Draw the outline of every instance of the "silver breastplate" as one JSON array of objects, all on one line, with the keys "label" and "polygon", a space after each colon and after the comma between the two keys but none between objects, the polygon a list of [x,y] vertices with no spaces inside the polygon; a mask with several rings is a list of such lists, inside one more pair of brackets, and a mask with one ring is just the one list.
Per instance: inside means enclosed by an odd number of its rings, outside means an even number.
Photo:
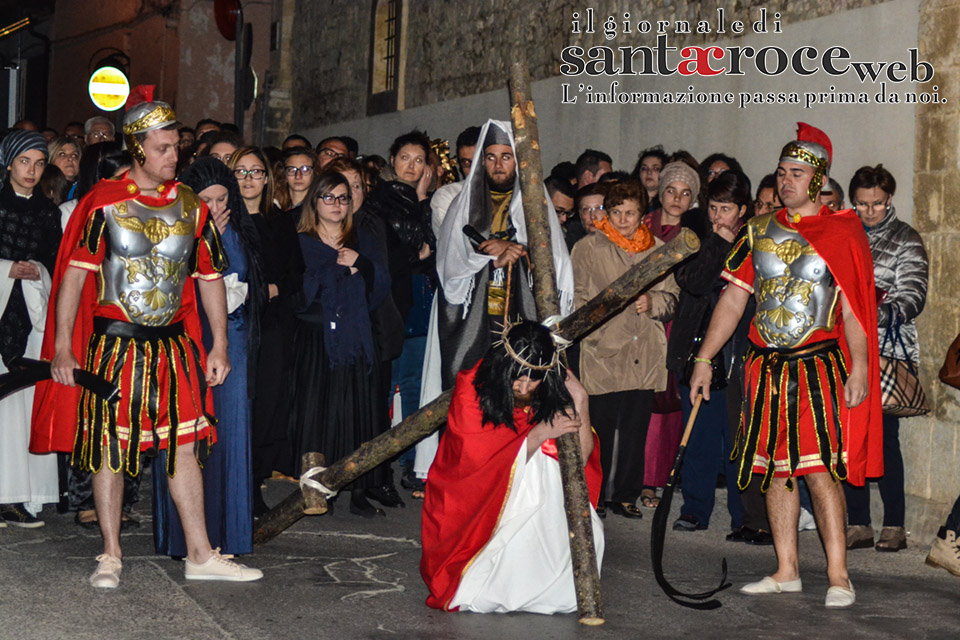
[{"label": "silver breastplate", "polygon": [[155,209],[133,199],[103,208],[107,232],[109,236],[110,255],[103,262],[100,272],[100,304],[115,304],[122,309],[131,323],[149,326],[162,326],[169,323],[181,306],[183,286],[190,274],[190,259],[194,248],[196,228],[200,211],[199,199],[181,185],[177,198],[165,207]]},{"label": "silver breastplate", "polygon": [[840,295],[834,279],[825,262],[801,234],[778,223],[774,213],[751,221],[749,230],[751,238],[752,256],[755,278],[754,285],[757,307],[754,323],[760,335],[768,345],[780,348],[793,348],[799,346],[817,329],[831,330],[834,325],[836,306]]}]

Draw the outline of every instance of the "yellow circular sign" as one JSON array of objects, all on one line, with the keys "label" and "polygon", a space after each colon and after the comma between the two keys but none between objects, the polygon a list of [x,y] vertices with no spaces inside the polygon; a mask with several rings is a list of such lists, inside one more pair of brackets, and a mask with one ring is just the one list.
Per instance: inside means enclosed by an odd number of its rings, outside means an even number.
[{"label": "yellow circular sign", "polygon": [[88,86],[89,95],[94,104],[99,108],[106,111],[114,111],[121,108],[125,104],[130,92],[129,81],[123,72],[116,68],[107,66],[99,68],[92,74]]}]

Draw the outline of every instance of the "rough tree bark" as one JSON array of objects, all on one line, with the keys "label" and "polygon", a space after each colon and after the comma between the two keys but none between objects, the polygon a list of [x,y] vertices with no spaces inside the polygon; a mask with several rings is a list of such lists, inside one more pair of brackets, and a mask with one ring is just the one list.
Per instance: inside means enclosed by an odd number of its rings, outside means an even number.
[{"label": "rough tree bark", "polygon": [[[302,492],[305,504],[303,511],[304,515],[322,515],[328,511],[328,507],[325,494],[317,488],[308,486],[302,486]],[[301,468],[305,471],[318,467],[322,467],[325,463],[325,458],[322,453],[314,452],[303,453]]]},{"label": "rough tree bark", "polygon": [[[588,333],[618,312],[644,290],[673,267],[699,249],[699,242],[695,234],[688,229],[682,229],[680,234],[668,243],[658,248],[612,283],[585,305],[559,323],[558,332],[563,338],[573,341]],[[432,402],[406,418],[402,423],[362,445],[357,451],[331,465],[315,479],[333,491],[344,486],[388,459],[393,457],[435,431],[445,422],[453,389],[445,391]],[[302,492],[298,488],[262,518],[254,536],[254,543],[261,544],[267,542],[303,517],[305,504]]]},{"label": "rough tree bark", "polygon": [[[511,111],[517,168],[521,191],[536,307],[541,322],[560,313],[559,299],[552,251],[548,209],[543,180],[539,143],[538,124],[529,84],[529,70],[525,61],[517,61],[511,67],[510,79]],[[599,625],[604,623],[602,597],[587,485],[585,480],[580,442],[578,434],[568,434],[556,439],[570,544],[579,619],[582,624]]]}]

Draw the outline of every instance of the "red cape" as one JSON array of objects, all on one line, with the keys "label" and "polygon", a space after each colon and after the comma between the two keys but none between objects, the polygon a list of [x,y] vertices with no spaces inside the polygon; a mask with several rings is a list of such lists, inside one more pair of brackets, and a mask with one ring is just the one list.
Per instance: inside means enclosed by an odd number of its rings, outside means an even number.
[{"label": "red cape", "polygon": [[[844,294],[868,342],[868,396],[859,406],[849,410],[842,402],[838,412],[845,429],[845,447],[848,453],[847,467],[849,483],[859,486],[863,486],[867,477],[876,478],[883,475],[882,409],[881,404],[877,315],[872,255],[862,222],[852,209],[833,212],[824,206],[819,215],[804,217],[795,226],[823,258]],[[847,362],[851,363],[849,348],[845,337],[842,333],[839,341]]]},{"label": "red cape", "polygon": [[[100,180],[77,205],[64,232],[53,277],[40,359],[51,361],[55,354],[56,305],[60,284],[73,253],[81,245],[87,220],[97,209],[136,197],[148,205],[159,206],[169,201],[165,199],[142,196],[137,188],[131,194],[130,185],[136,188],[136,183],[123,176],[117,179]],[[73,451],[77,427],[77,412],[81,391],[80,386],[70,387],[48,380],[36,384],[29,451],[36,454]],[[73,333],[73,352],[79,363],[84,363],[88,340],[93,331],[93,317],[98,301],[96,279],[88,275],[83,288]],[[200,349],[201,363],[206,368],[206,356],[202,346],[200,321],[197,313],[195,287],[186,282],[182,294],[182,308],[186,313],[183,319],[185,330]],[[203,203],[197,233],[201,231],[208,215],[207,207]],[[212,394],[208,388],[205,400],[208,412],[212,414]],[[168,180],[166,192],[180,184]]]},{"label": "red cape", "polygon": [[[496,527],[512,481],[512,470],[519,450],[533,425],[528,423],[522,410],[515,411],[514,420],[517,432],[505,426],[482,425],[482,414],[473,384],[478,365],[458,374],[447,422],[434,462],[430,470],[422,516],[422,547],[421,574],[431,593],[426,602],[432,608],[447,609],[458,588],[462,576],[471,561],[489,541]],[[592,504],[596,506],[599,495],[601,476],[599,445],[594,434],[594,449],[586,465],[585,472]],[[549,439],[541,449],[548,455],[557,459],[555,442]]]}]

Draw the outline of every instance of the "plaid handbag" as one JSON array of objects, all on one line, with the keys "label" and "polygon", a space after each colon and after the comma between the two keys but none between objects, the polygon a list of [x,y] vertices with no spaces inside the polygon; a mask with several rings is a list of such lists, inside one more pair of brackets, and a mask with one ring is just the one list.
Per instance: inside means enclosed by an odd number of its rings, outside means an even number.
[{"label": "plaid handbag", "polygon": [[891,312],[881,349],[891,342],[893,343],[893,351],[895,355],[898,343],[903,352],[904,359],[880,357],[880,382],[882,397],[882,410],[884,414],[906,417],[925,415],[930,411],[925,395],[917,375],[916,367],[909,359],[901,333],[899,319],[894,319],[898,314]]}]

